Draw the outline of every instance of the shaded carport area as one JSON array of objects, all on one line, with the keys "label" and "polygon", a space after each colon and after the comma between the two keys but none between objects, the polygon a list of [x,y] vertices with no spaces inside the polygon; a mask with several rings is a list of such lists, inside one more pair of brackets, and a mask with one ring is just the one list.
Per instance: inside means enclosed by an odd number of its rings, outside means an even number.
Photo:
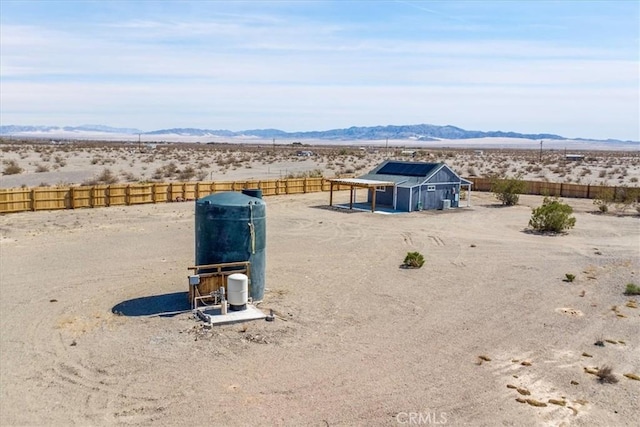
[{"label": "shaded carport area", "polygon": [[349,204],[349,209],[353,209],[355,194],[355,188],[366,188],[371,194],[370,201],[371,199],[371,212],[375,212],[376,204],[376,188],[381,187],[395,187],[396,183],[388,181],[382,181],[354,178],[336,178],[334,179],[329,179],[330,185],[330,196],[329,205],[333,207],[333,195],[334,187],[349,186],[350,193]]}]

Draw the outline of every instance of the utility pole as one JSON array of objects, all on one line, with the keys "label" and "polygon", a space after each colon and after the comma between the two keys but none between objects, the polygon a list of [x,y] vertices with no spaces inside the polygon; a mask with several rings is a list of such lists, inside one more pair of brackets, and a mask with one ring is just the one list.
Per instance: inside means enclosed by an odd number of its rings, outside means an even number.
[{"label": "utility pole", "polygon": [[542,160],[542,150],[543,142],[541,139],[540,144],[540,150],[539,159],[541,163]]},{"label": "utility pole", "polygon": [[386,138],[386,141],[385,152],[387,160],[389,158],[388,151],[388,138]]}]

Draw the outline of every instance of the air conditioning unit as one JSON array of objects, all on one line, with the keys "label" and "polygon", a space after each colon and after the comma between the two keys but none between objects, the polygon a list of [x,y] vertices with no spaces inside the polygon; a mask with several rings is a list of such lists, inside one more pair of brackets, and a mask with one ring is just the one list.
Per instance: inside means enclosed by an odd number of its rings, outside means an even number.
[{"label": "air conditioning unit", "polygon": [[441,209],[443,210],[450,209],[451,205],[451,201],[447,199],[446,200],[442,200]]}]

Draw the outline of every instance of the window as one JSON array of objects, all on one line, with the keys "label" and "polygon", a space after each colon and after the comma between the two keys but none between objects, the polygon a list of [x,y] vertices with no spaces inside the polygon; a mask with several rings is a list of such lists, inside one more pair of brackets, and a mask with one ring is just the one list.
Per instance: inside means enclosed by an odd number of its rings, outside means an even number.
[{"label": "window", "polygon": [[427,187],[427,191],[434,191],[436,190],[436,186],[434,185],[428,185]]}]

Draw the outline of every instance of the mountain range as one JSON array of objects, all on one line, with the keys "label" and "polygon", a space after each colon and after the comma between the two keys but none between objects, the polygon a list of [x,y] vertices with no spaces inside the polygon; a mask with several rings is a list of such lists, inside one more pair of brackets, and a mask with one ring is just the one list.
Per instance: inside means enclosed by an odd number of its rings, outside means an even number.
[{"label": "mountain range", "polygon": [[0,135],[9,136],[31,136],[35,133],[42,134],[94,132],[112,134],[147,135],[169,135],[213,137],[252,137],[264,139],[313,139],[338,141],[343,140],[399,140],[408,139],[420,141],[435,141],[443,139],[456,140],[496,137],[511,138],[519,138],[533,140],[565,140],[569,138],[553,134],[542,133],[536,134],[526,134],[515,132],[466,130],[461,128],[449,125],[443,126],[424,124],[415,125],[396,125],[361,127],[353,127],[320,131],[288,132],[276,129],[256,129],[240,131],[202,129],[196,128],[175,128],[156,130],[147,132],[132,128],[118,128],[100,125],[66,126],[28,126],[6,125],[0,126]]}]

